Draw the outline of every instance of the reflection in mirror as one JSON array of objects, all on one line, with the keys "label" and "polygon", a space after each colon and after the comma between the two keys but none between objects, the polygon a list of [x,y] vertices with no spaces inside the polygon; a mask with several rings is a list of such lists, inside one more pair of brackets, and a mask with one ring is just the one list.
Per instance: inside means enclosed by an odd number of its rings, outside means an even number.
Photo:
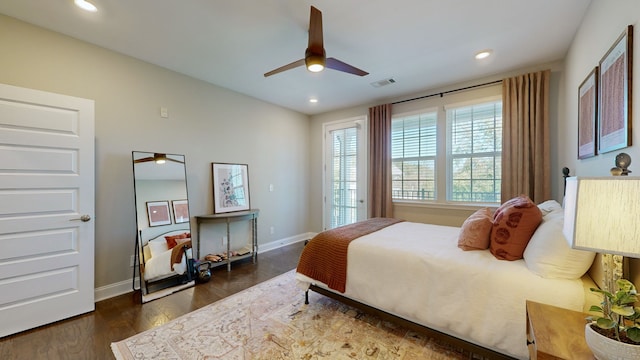
[{"label": "reflection in mirror", "polygon": [[132,155],[133,165],[137,231],[136,244],[137,265],[139,269],[141,294],[143,303],[191,286],[195,284],[192,271],[193,261],[191,245],[191,232],[187,193],[185,159],[184,155],[142,152],[134,151]]}]

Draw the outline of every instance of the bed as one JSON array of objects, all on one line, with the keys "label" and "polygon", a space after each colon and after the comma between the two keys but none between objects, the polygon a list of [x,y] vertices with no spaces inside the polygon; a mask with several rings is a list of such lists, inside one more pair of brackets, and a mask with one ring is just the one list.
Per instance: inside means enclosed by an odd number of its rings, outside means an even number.
[{"label": "bed", "polygon": [[[530,232],[529,238],[521,252],[521,259],[504,260],[508,256],[493,248],[495,229],[492,212],[488,209],[477,210],[460,228],[387,219],[373,219],[347,226],[346,235],[344,227],[321,232],[305,246],[296,273],[296,278],[300,286],[383,315],[389,315],[396,321],[427,332],[436,337],[446,337],[449,342],[490,358],[517,358],[524,359],[529,357],[526,340],[526,299],[580,311],[588,310],[587,304],[599,302],[588,289],[596,286],[587,273],[596,254],[569,248],[562,234],[563,210],[560,204],[552,200],[534,206],[533,212],[539,211],[541,219]],[[488,217],[490,222],[488,246],[468,241],[469,236],[486,233],[486,226],[480,232],[478,225],[483,218],[485,225]],[[342,253],[336,242],[346,242],[346,253]],[[504,207],[509,201],[495,211],[505,215]]]},{"label": "bed", "polygon": [[142,240],[142,249],[140,259],[142,276],[147,287],[163,280],[180,276],[189,277],[188,268],[188,259],[192,259],[191,239],[189,229],[180,229],[163,233],[158,235],[154,234],[145,234],[141,231],[139,236]]}]

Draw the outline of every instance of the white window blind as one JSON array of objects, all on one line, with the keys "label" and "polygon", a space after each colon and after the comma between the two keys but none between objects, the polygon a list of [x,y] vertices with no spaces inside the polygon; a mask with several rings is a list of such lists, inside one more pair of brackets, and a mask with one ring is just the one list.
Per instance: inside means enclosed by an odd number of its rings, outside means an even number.
[{"label": "white window blind", "polygon": [[457,202],[500,203],[501,171],[502,127],[502,101],[491,101],[476,104],[457,107],[451,107],[447,109],[447,157],[448,177],[447,200]]},{"label": "white window blind", "polygon": [[396,117],[392,121],[392,198],[396,199],[417,200],[436,200],[436,173],[435,168],[436,162],[437,128],[437,111]]}]

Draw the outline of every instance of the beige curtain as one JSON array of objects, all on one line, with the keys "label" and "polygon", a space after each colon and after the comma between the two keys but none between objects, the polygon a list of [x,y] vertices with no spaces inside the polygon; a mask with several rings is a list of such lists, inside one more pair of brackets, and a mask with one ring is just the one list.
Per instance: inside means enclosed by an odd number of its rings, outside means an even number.
[{"label": "beige curtain", "polygon": [[528,195],[536,204],[551,198],[550,171],[549,114],[549,92],[550,70],[503,79],[503,137],[502,160],[502,184],[501,191],[502,201],[506,201],[511,198],[523,194]]},{"label": "beige curtain", "polygon": [[369,108],[369,158],[368,195],[369,217],[392,217],[393,213],[391,189],[391,118],[392,104],[385,104]]}]

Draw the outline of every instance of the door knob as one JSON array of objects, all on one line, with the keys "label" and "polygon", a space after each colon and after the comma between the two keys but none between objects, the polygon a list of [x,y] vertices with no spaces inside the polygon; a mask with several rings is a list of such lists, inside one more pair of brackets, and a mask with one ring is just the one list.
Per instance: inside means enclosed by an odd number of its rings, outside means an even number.
[{"label": "door knob", "polygon": [[91,220],[91,216],[86,214],[84,216],[83,214],[80,218],[70,219],[70,221],[78,221],[78,220],[83,222],[87,222]]}]

